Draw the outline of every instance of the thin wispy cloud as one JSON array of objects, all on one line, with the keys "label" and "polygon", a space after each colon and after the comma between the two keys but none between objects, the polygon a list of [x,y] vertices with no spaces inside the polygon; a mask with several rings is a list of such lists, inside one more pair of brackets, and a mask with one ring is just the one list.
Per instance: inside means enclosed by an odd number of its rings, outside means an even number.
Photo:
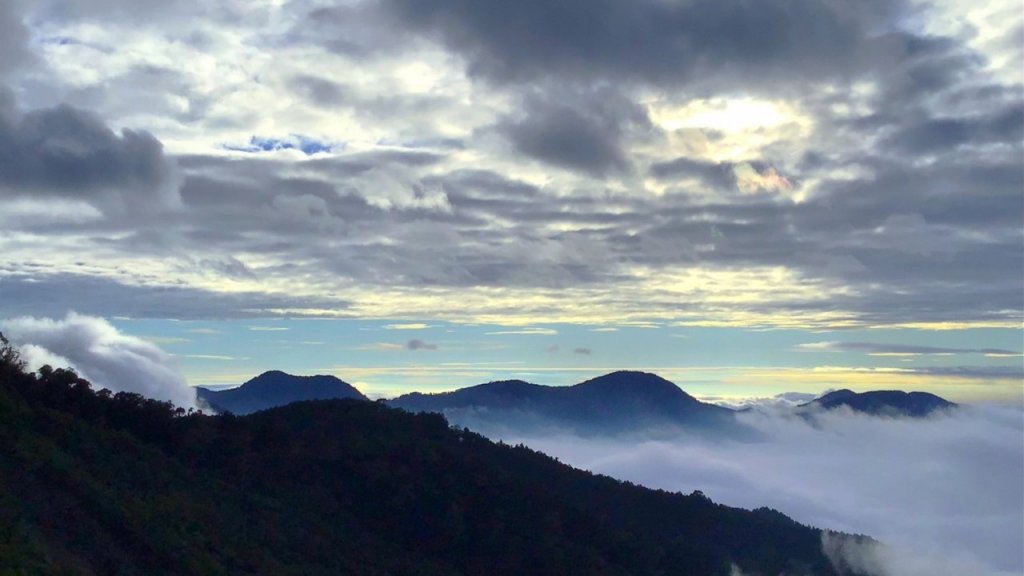
[{"label": "thin wispy cloud", "polygon": [[546,328],[525,328],[523,329],[493,331],[485,333],[488,335],[529,335],[552,336],[559,334],[556,329]]},{"label": "thin wispy cloud", "polygon": [[395,324],[388,324],[383,326],[384,329],[389,330],[422,330],[432,327],[428,324],[424,323],[397,323]]},{"label": "thin wispy cloud", "polygon": [[386,342],[380,342],[356,347],[355,350],[362,351],[411,352],[424,351],[434,351],[438,350],[438,345],[419,339],[410,339],[404,343]]},{"label": "thin wispy cloud", "polygon": [[1022,352],[996,348],[959,348],[867,342],[822,341],[800,344],[799,348],[804,350],[819,351],[857,352],[870,355],[883,356],[956,355],[960,354],[969,355],[980,355],[996,357],[1009,357],[1020,356]]},{"label": "thin wispy cloud", "polygon": [[221,361],[231,362],[249,360],[249,357],[240,357],[225,355],[201,354],[188,354],[181,357],[200,360]]}]

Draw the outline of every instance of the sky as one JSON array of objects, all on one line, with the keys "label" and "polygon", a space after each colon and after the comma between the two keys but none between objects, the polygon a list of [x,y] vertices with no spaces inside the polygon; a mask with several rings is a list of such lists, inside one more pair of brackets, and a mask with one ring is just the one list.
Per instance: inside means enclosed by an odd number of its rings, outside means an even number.
[{"label": "sky", "polygon": [[1021,404],[1024,373],[1024,18],[1018,1],[806,0],[590,0],[498,2],[489,0],[7,0],[0,4],[0,326],[35,360],[67,362],[111,388],[130,375],[155,373],[174,385],[236,385],[267,369],[336,374],[373,397],[451,389],[498,378],[566,385],[622,367],[655,371],[702,398],[732,399],[835,388],[928,390],[960,402]]}]

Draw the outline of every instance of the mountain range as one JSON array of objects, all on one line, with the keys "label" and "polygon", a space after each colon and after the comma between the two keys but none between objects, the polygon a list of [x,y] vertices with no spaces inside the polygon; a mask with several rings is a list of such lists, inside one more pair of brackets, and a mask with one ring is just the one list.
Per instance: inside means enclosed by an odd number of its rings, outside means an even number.
[{"label": "mountain range", "polygon": [[[633,432],[653,433],[682,430],[728,437],[746,436],[750,431],[735,416],[749,409],[737,411],[698,400],[671,382],[654,374],[636,371],[617,371],[570,386],[545,386],[518,380],[497,381],[434,394],[415,392],[382,401],[389,406],[411,412],[431,412],[443,414],[452,424],[486,432],[556,430],[586,435]],[[236,388],[224,390],[196,389],[199,400],[214,411],[242,415],[306,400],[345,399],[368,401],[355,387],[331,375],[297,376],[278,371],[267,371]],[[858,393],[845,389],[830,392],[794,408],[794,413],[805,416],[842,407],[869,415],[917,418],[956,408],[956,404],[926,392],[874,391]]]},{"label": "mountain range", "polygon": [[731,409],[699,401],[671,382],[654,374],[634,371],[617,371],[571,386],[544,386],[517,380],[493,382],[437,394],[410,393],[387,401],[388,405],[409,411],[442,413],[456,424],[500,424],[506,427],[517,428],[549,426],[567,429],[579,433],[616,432],[682,427],[692,430],[715,430],[719,432],[737,432],[740,428]]},{"label": "mountain range", "polygon": [[[69,370],[49,369],[29,374],[13,355],[0,354],[0,557],[4,574],[117,574],[121,575],[236,574],[391,576],[472,576],[553,575],[636,576],[764,574],[871,576],[870,571],[837,565],[823,550],[824,531],[800,524],[771,509],[745,510],[718,505],[697,491],[688,495],[652,490],[572,468],[529,448],[495,443],[475,433],[451,428],[441,415],[392,409],[382,403],[348,399],[304,401],[243,416],[202,414],[127,392],[93,391],[90,383]],[[867,542],[865,537],[828,533],[829,540]]]}]

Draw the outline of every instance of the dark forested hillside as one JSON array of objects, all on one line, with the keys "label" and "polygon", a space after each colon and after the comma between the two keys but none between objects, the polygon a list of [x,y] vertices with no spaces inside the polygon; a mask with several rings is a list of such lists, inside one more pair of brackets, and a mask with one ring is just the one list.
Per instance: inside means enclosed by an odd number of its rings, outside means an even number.
[{"label": "dark forested hillside", "polygon": [[0,363],[0,574],[344,574],[361,575],[728,574],[733,563],[747,574],[836,574],[821,551],[821,533],[765,508],[751,512],[715,504],[700,494],[682,495],[650,490],[572,469],[528,448],[495,444],[476,434],[452,428],[437,414],[408,414],[374,402],[343,400],[304,402],[243,417],[201,415],[132,394],[91,391],[89,384],[70,371],[45,369],[34,375],[25,373],[10,353]]}]

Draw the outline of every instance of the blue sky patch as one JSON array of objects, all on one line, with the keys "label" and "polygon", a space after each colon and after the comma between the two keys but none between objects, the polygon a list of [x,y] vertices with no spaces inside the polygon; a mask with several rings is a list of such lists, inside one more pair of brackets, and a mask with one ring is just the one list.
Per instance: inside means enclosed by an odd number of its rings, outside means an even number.
[{"label": "blue sky patch", "polygon": [[270,152],[284,150],[297,150],[307,155],[313,155],[319,153],[328,153],[344,149],[344,143],[331,143],[296,134],[292,134],[284,138],[265,137],[253,135],[247,145],[240,145],[224,144],[223,148],[227,150],[251,153]]}]

